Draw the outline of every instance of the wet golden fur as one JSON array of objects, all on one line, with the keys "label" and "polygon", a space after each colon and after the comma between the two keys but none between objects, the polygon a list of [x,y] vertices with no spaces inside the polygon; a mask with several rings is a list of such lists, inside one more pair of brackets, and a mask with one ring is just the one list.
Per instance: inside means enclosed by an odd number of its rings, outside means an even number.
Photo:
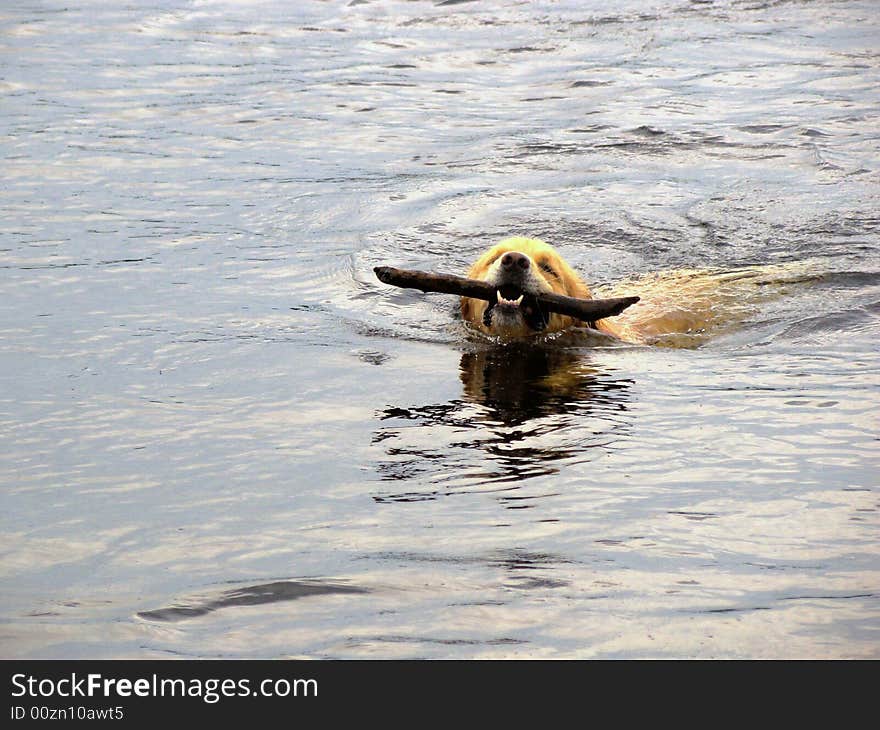
[{"label": "wet golden fur", "polygon": [[[646,273],[596,293],[599,298],[638,294],[642,300],[617,316],[593,323],[600,332],[628,343],[658,345],[670,347],[696,347],[710,338],[733,330],[771,300],[784,295],[791,284],[807,285],[817,276],[810,261],[796,261],[785,263],[743,267],[731,270],[683,269]],[[490,248],[470,268],[467,276],[495,284],[499,282],[499,259],[510,251],[529,257],[528,288],[522,280],[523,290],[553,292],[579,298],[592,298],[590,288],[553,247],[537,239],[510,238]],[[508,306],[502,317],[491,316],[489,327],[484,323],[483,315],[490,306],[488,302],[462,297],[461,312],[464,320],[472,327],[498,340],[516,340],[567,330],[580,337],[586,333],[586,323],[553,313],[542,330],[530,327],[515,306]]]}]

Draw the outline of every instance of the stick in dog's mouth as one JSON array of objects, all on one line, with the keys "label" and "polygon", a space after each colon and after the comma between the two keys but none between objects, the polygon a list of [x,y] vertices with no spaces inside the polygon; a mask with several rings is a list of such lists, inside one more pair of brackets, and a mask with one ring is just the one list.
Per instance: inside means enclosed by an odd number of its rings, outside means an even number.
[{"label": "stick in dog's mouth", "polygon": [[[506,284],[499,288],[483,281],[444,274],[437,274],[380,266],[373,269],[379,281],[393,286],[419,289],[425,292],[435,292],[482,299],[490,303],[486,312],[497,306],[511,307],[523,294],[518,306],[524,314],[530,309],[529,315],[546,319],[551,312],[566,315],[589,323],[618,314],[640,300],[638,296],[603,299],[582,299],[551,293],[540,293],[530,294]],[[507,304],[499,304],[499,297],[506,300]]]}]

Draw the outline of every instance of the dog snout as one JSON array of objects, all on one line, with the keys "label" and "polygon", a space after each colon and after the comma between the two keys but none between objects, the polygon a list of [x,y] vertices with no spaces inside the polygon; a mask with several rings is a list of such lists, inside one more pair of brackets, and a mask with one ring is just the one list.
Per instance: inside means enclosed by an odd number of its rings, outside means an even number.
[{"label": "dog snout", "polygon": [[510,251],[503,255],[500,262],[503,269],[510,271],[514,271],[519,270],[523,272],[527,271],[530,266],[530,261],[529,257],[522,253],[514,251]]}]

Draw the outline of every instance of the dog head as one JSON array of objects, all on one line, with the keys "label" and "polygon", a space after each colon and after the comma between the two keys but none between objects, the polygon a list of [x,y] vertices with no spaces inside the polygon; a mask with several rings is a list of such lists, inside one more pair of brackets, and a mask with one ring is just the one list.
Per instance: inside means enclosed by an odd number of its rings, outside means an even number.
[{"label": "dog head", "polygon": [[572,318],[542,310],[534,295],[540,293],[557,293],[572,297],[589,298],[591,293],[580,278],[553,247],[539,240],[524,238],[512,238],[501,242],[482,255],[469,270],[467,277],[484,281],[496,286],[496,299],[490,302],[464,297],[460,300],[463,319],[484,333],[504,339],[527,337],[538,333],[559,331],[577,323]]}]

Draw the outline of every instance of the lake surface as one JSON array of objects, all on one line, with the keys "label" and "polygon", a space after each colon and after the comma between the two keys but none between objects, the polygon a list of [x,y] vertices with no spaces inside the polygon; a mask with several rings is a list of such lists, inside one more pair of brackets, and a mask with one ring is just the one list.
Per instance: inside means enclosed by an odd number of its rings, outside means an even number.
[{"label": "lake surface", "polygon": [[[875,1],[433,2],[45,2],[6,4],[0,11],[0,129],[4,155],[0,221],[0,483],[2,494],[0,656],[38,658],[745,658],[880,657],[880,125],[880,11]],[[385,287],[372,276],[376,264],[461,273],[484,248],[512,234],[539,237],[555,245],[592,285],[610,288],[671,269],[767,270],[746,301],[718,292],[717,327],[670,347],[557,341],[502,348],[467,335],[450,297]]]}]

